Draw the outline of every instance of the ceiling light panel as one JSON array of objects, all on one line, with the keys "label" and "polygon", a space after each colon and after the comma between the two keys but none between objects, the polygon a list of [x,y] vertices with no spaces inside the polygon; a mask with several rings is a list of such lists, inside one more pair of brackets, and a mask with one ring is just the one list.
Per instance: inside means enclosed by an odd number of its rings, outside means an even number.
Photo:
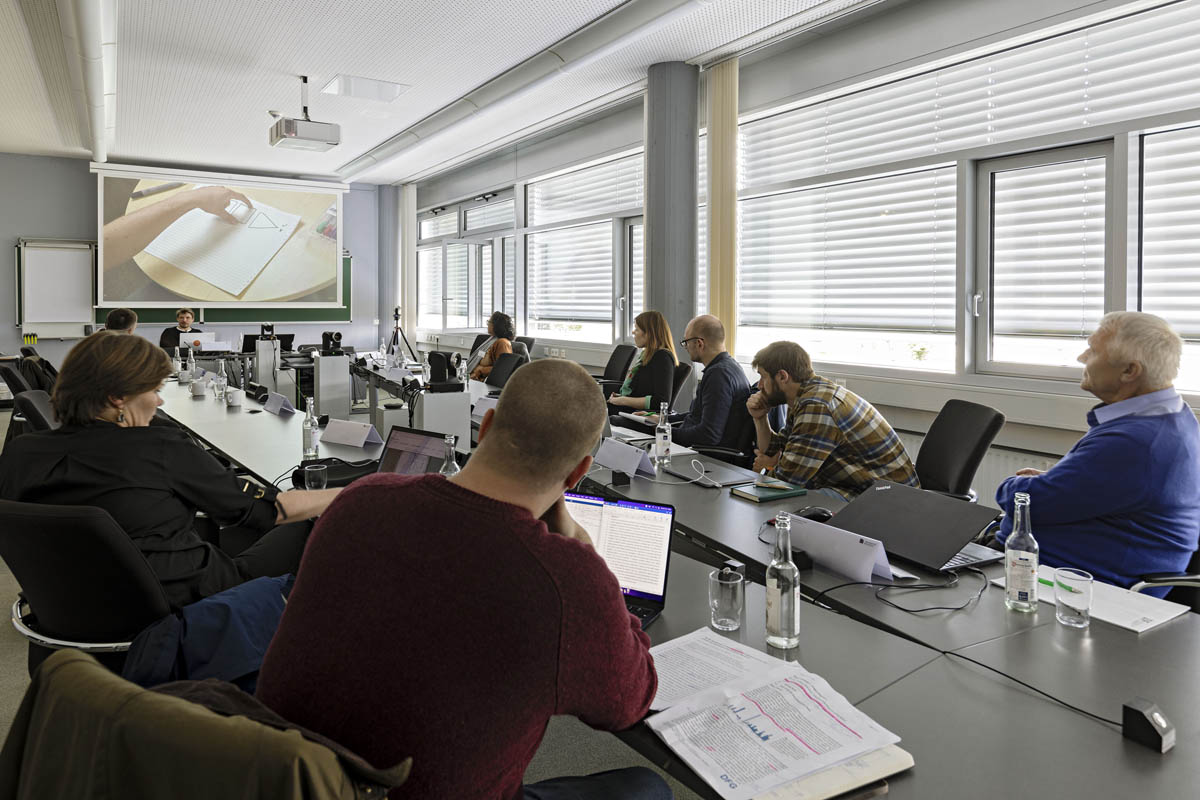
[{"label": "ceiling light panel", "polygon": [[[159,0],[121,0],[118,36],[123,53],[117,64],[117,92],[123,104],[110,157],[260,171],[332,174],[337,167],[622,4],[622,0],[495,0],[484,5],[474,0],[445,0],[438,4],[367,0],[341,4],[332,0],[208,0],[202,3],[163,3]],[[299,117],[296,75],[307,74],[314,86],[325,86],[337,75],[362,76],[414,87],[390,104],[369,104],[401,113],[363,114],[363,100],[317,92],[310,94],[311,118],[342,124],[342,144],[325,153],[296,153],[267,148],[268,109]]]}]

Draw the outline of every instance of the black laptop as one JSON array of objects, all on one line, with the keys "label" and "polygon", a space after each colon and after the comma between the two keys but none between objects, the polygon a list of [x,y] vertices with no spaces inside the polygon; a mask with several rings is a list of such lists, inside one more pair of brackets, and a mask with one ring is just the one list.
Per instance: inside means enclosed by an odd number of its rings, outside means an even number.
[{"label": "black laptop", "polygon": [[981,531],[1002,514],[998,509],[949,497],[910,486],[879,480],[828,520],[829,525],[881,541],[889,557],[896,557],[936,571],[946,571],[1003,560],[1003,553],[970,541]]},{"label": "black laptop", "polygon": [[674,512],[673,506],[603,498],[596,496],[569,492],[564,495],[568,510],[574,520],[588,532],[596,549],[618,580],[629,611],[639,618],[643,629],[649,626],[664,609]]}]

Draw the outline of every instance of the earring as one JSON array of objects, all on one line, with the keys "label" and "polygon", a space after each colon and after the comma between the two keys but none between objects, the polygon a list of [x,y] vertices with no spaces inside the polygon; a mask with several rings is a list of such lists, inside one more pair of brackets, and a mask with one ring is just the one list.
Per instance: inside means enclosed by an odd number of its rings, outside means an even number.
[{"label": "earring", "polygon": [[118,411],[117,424],[124,423],[126,420],[126,418],[123,410],[119,409]]}]

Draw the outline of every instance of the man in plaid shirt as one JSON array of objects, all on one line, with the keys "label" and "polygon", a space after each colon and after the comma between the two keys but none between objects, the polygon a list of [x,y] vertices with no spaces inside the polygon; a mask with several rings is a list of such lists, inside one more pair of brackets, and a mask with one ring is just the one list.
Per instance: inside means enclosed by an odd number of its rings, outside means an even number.
[{"label": "man in plaid shirt", "polygon": [[[747,400],[747,408],[755,423],[757,434],[755,470],[772,469],[777,478],[823,492],[849,501],[878,479],[915,486],[919,485],[915,469],[894,429],[870,403],[843,387],[814,374],[808,353],[797,344],[780,340],[758,351],[752,364],[760,376],[760,390]],[[770,408],[787,402],[789,416],[781,432],[772,431],[766,415]]]}]

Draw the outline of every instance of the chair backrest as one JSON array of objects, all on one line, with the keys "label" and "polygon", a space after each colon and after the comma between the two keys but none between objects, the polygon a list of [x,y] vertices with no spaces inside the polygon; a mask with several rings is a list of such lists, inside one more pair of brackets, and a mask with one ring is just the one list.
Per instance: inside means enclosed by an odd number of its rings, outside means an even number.
[{"label": "chair backrest", "polygon": [[675,404],[676,399],[687,379],[692,374],[692,364],[681,362],[674,367],[672,393],[669,408],[673,409]]},{"label": "chair backrest", "polygon": [[49,637],[84,642],[129,640],[149,624],[171,613],[169,602],[155,573],[129,537],[104,509],[86,506],[64,506],[0,500],[0,553],[22,589],[37,620],[37,631]]},{"label": "chair backrest", "polygon": [[522,342],[514,340],[511,343],[512,352],[521,357],[523,363],[529,363],[531,359],[530,353],[526,345]]},{"label": "chair backrest", "polygon": [[496,388],[502,388],[514,372],[523,362],[521,356],[514,353],[503,353],[498,358],[491,371],[486,378],[485,383]]},{"label": "chair backrest", "polygon": [[725,427],[719,446],[735,450],[743,454],[753,454],[754,447],[757,442],[757,432],[754,421],[746,407],[746,402],[754,391],[748,388],[743,391],[736,391],[727,416]]},{"label": "chair backrest", "polygon": [[27,357],[38,357],[39,355],[35,348],[31,346],[21,346],[20,351],[21,355]]},{"label": "chair backrest", "polygon": [[0,364],[0,374],[13,396],[23,392],[29,391],[33,388],[18,371],[16,367],[17,362],[13,361],[4,364]]},{"label": "chair backrest", "polygon": [[[1166,599],[1188,606],[1195,612],[1200,613],[1200,588],[1189,586],[1176,586],[1168,592]],[[1193,575],[1200,574],[1200,550],[1196,550],[1193,554],[1186,570],[1188,574]]]},{"label": "chair backrest", "polygon": [[37,390],[32,390],[15,395],[14,400],[15,410],[24,417],[32,430],[36,431],[57,429],[62,426],[54,414],[49,395],[45,391]]},{"label": "chair backrest", "polygon": [[633,345],[627,344],[618,344],[613,350],[603,371],[603,380],[622,382],[638,349]]},{"label": "chair backrest", "polygon": [[535,339],[536,338],[524,336],[516,336],[513,342],[518,342],[524,344],[531,357],[534,349]]},{"label": "chair backrest", "polygon": [[947,401],[931,425],[921,445],[917,458],[916,471],[922,488],[961,495],[969,492],[976,472],[989,447],[1004,424],[1005,416],[994,408],[957,399]]},{"label": "chair backrest", "polygon": [[473,354],[482,344],[490,338],[487,333],[483,333],[477,335],[468,354]]}]

